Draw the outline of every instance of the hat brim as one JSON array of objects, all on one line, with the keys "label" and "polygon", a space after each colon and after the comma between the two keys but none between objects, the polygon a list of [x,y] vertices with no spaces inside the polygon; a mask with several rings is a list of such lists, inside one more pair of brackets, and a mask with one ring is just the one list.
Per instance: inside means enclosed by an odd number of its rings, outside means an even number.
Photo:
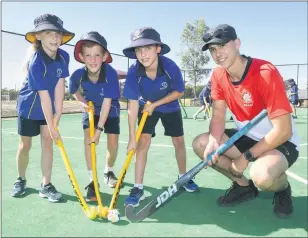
[{"label": "hat brim", "polygon": [[140,39],[134,41],[127,47],[123,50],[123,54],[127,57],[133,59],[137,59],[136,55],[135,50],[136,47],[140,47],[150,45],[155,45],[157,44],[161,46],[161,50],[160,54],[163,55],[168,53],[169,51],[170,53],[170,48],[167,44],[149,39],[140,38]]},{"label": "hat brim", "polygon": [[113,60],[110,53],[100,42],[93,40],[80,40],[75,44],[74,53],[75,60],[83,64],[84,64],[84,61],[80,58],[79,54],[81,53],[81,49],[82,43],[86,41],[90,41],[98,44],[103,47],[106,52],[108,55],[108,56],[105,62],[103,63],[111,63]]},{"label": "hat brim", "polygon": [[37,40],[36,39],[35,34],[36,34],[43,31],[55,31],[60,32],[63,34],[62,41],[61,45],[68,43],[75,35],[74,33],[70,32],[63,28],[60,28],[52,24],[44,24],[39,26],[33,30],[27,33],[25,37],[28,42],[33,43]]},{"label": "hat brim", "polygon": [[212,39],[205,44],[202,48],[202,51],[205,51],[209,49],[209,46],[215,44],[220,45],[228,43],[231,40],[229,39],[214,38]]}]

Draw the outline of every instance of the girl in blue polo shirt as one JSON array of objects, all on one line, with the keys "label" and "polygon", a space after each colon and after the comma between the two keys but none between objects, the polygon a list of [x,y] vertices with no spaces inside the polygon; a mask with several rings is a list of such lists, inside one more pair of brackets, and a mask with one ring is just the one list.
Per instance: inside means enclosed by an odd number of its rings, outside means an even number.
[{"label": "girl in blue polo shirt", "polygon": [[[119,100],[120,96],[119,82],[116,70],[108,64],[112,62],[112,58],[107,48],[107,43],[104,37],[97,32],[92,31],[84,34],[75,46],[74,56],[77,61],[85,64],[85,67],[76,70],[72,75],[69,81],[69,88],[70,92],[80,104],[84,110],[83,117],[85,155],[90,182],[86,188],[87,190],[86,201],[96,201],[97,199],[95,194],[92,170],[90,143],[94,142],[98,144],[101,132],[104,131],[107,135],[107,142],[106,165],[104,173],[104,182],[110,187],[116,187],[117,179],[113,171],[113,167],[117,156],[118,146],[118,140],[120,132],[119,122],[120,108]],[[92,101],[95,107],[94,122],[96,129],[94,137],[90,139],[89,132],[88,101]],[[80,93],[79,88],[83,90],[83,95]]]},{"label": "girl in blue polo shirt", "polygon": [[56,130],[61,116],[64,97],[65,81],[65,77],[69,76],[69,72],[68,68],[69,62],[69,57],[68,53],[58,47],[70,41],[74,36],[74,34],[64,29],[62,20],[55,15],[45,14],[38,17],[34,20],[34,29],[26,34],[26,40],[33,44],[34,51],[29,58],[25,65],[26,80],[18,95],[17,109],[18,115],[18,133],[20,136],[20,142],[17,153],[17,162],[18,178],[14,185],[11,196],[16,197],[24,195],[26,190],[26,170],[29,160],[29,154],[33,136],[41,135],[41,146],[42,150],[41,163],[43,178],[39,193],[41,197],[47,198],[52,202],[57,202],[63,197],[51,182],[51,178],[53,155],[53,141],[55,142],[59,139],[61,139],[59,134]]},{"label": "girl in blue polo shirt", "polygon": [[[129,68],[126,80],[123,95],[129,99],[128,111],[129,133],[128,153],[132,149],[136,149],[135,182],[134,186],[129,195],[125,201],[124,206],[130,204],[136,207],[139,205],[139,201],[144,199],[143,180],[147,157],[148,150],[151,143],[151,137],[155,136],[155,127],[159,119],[161,120],[165,130],[165,135],[171,137],[174,148],[179,170],[179,177],[186,173],[186,155],[184,139],[183,123],[180,106],[178,100],[182,95],[184,91],[184,83],[180,69],[172,60],[166,57],[162,56],[170,51],[169,46],[161,42],[159,33],[152,28],[147,27],[136,30],[131,36],[131,45],[123,50],[124,55],[129,58],[138,60]],[[136,145],[135,130],[137,118],[140,124],[141,114],[146,111],[150,114],[148,117],[141,135],[138,147]],[[198,186],[192,180],[183,187],[189,192],[194,192],[198,190]],[[143,107],[148,100],[152,103],[151,106]]]}]

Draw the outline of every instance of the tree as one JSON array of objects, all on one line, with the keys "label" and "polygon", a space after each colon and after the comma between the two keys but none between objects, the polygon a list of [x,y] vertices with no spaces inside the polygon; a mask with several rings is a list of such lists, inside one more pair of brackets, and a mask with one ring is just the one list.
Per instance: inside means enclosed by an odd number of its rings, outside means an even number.
[{"label": "tree", "polygon": [[210,29],[206,25],[204,19],[199,19],[201,20],[196,20],[192,23],[187,23],[181,36],[181,43],[184,47],[185,51],[181,53],[182,63],[182,67],[187,71],[189,79],[193,81],[194,87],[194,97],[197,97],[196,86],[199,81],[204,77],[205,77],[209,74],[211,70],[204,67],[208,62],[210,58],[205,52],[201,51],[202,47],[204,44],[202,37],[206,31],[206,30]]}]

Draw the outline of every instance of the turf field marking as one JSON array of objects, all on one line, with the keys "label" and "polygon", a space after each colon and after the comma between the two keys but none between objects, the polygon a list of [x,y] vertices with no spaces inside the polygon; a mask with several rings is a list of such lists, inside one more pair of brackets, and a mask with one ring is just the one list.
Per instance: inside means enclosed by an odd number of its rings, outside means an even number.
[{"label": "turf field marking", "polygon": [[[300,182],[305,183],[303,184],[308,184],[308,181],[306,179],[302,178],[299,176],[289,171],[286,171],[287,174],[291,177],[295,179]],[[151,144],[151,146],[159,147],[163,147],[172,148],[174,147],[170,145],[160,144]],[[62,136],[62,138],[71,139],[83,140],[85,138],[81,137],[72,137]],[[17,134],[16,132],[13,132],[2,130],[3,133],[18,135]],[[126,144],[127,144],[127,141],[119,141],[119,143]],[[308,145],[307,144],[307,143],[305,144],[301,144],[300,146]],[[192,147],[185,147],[188,149],[192,149]],[[305,157],[299,157],[302,158],[307,158]],[[104,141],[108,141],[106,140],[101,140]]]}]

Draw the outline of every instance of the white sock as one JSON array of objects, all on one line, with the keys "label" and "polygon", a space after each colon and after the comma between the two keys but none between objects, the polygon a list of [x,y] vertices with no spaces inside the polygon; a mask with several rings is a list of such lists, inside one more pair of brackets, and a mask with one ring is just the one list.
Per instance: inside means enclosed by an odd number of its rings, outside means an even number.
[{"label": "white sock", "polygon": [[93,180],[93,174],[92,170],[88,170],[88,174],[90,182],[94,181]]},{"label": "white sock", "polygon": [[179,174],[179,178],[180,178],[185,174]]},{"label": "white sock", "polygon": [[107,165],[104,170],[104,173],[108,173],[109,171],[113,171],[113,167],[108,167]]},{"label": "white sock", "polygon": [[143,188],[143,184],[134,184],[134,187],[136,187],[142,190]]}]

